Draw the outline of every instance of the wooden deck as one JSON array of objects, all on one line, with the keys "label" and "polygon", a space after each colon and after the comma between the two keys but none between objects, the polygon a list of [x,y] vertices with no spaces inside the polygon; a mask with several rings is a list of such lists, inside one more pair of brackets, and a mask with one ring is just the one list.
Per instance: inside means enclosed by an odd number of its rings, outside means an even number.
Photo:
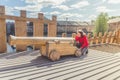
[{"label": "wooden deck", "polygon": [[59,61],[53,62],[48,59],[44,57],[40,56],[39,51],[24,52],[13,54],[4,54],[0,55],[0,80],[120,80],[120,56],[114,54],[103,52],[93,50],[89,50],[89,54],[86,56],[84,56],[77,58],[73,56],[70,56],[62,57]]}]

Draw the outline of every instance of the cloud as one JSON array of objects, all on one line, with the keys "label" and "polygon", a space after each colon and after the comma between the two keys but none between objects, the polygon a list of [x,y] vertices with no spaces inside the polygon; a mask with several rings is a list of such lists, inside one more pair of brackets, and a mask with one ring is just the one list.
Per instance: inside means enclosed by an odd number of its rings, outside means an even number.
[{"label": "cloud", "polygon": [[28,13],[27,17],[36,18],[38,17],[38,14],[35,12],[31,12],[33,13]]},{"label": "cloud", "polygon": [[67,1],[68,0],[56,0],[58,1],[54,0],[25,0],[25,2],[29,4],[34,4],[32,3],[36,4],[40,4],[53,5],[59,5]]},{"label": "cloud", "polygon": [[96,18],[98,16],[94,15],[91,15],[87,18],[91,20],[92,20]]},{"label": "cloud", "polygon": [[106,2],[108,0],[102,0],[102,2]]},{"label": "cloud", "polygon": [[38,3],[42,3],[52,5],[59,5],[67,1],[65,0],[56,0],[58,1],[54,0],[38,0]]},{"label": "cloud", "polygon": [[66,11],[70,10],[70,8],[68,6],[64,5],[57,5],[59,6],[54,6],[51,8],[56,8]]},{"label": "cloud", "polygon": [[14,7],[14,9],[21,10],[25,10],[33,12],[37,12],[41,11],[41,10],[43,7],[39,5],[40,6],[36,5],[26,5],[28,6],[20,7]]},{"label": "cloud", "polygon": [[96,8],[96,11],[99,12],[113,12],[115,10],[109,9],[108,8],[104,6],[100,6]]},{"label": "cloud", "polygon": [[88,6],[90,3],[87,1],[82,1],[78,3],[70,6],[73,8],[80,8]]},{"label": "cloud", "polygon": [[14,11],[16,11],[11,7],[5,6],[5,14],[8,15],[14,15]]},{"label": "cloud", "polygon": [[49,14],[53,15],[57,15],[61,13],[57,11],[56,11],[54,11]]},{"label": "cloud", "polygon": [[83,15],[76,13],[64,13],[60,15],[59,14],[58,19],[65,20],[67,17],[68,19],[69,20],[80,20],[81,17],[82,19]]},{"label": "cloud", "polygon": [[120,0],[108,0],[108,3],[113,4],[120,4]]},{"label": "cloud", "polygon": [[34,3],[38,1],[36,0],[37,1],[34,0],[23,0],[27,3]]},{"label": "cloud", "polygon": [[53,0],[24,0],[26,4],[27,3],[29,5],[22,7],[15,7],[15,8],[20,10],[23,9],[21,10],[35,11],[39,11],[43,8],[50,6],[52,6],[52,8],[57,8],[63,10],[69,10],[69,7],[65,5],[61,5],[64,3],[68,1],[69,0],[57,0],[59,1]]},{"label": "cloud", "polygon": [[97,6],[99,6],[105,3],[106,2],[108,1],[106,0],[102,0],[93,4],[92,5],[96,7]]}]

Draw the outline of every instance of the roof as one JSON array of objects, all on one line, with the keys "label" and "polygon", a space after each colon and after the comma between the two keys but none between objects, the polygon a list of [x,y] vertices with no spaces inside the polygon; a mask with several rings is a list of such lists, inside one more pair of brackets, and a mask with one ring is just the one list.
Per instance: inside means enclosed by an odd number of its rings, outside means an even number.
[{"label": "roof", "polygon": [[120,18],[113,18],[115,19],[111,19],[107,22],[110,23],[115,23],[120,22]]},{"label": "roof", "polygon": [[57,21],[57,24],[60,25],[71,25],[76,26],[80,25],[83,26],[88,25],[90,24],[86,22],[82,22],[78,21],[80,22],[76,21]]},{"label": "roof", "polygon": [[53,62],[46,58],[47,57],[40,56],[39,51],[26,51],[18,53],[12,54],[4,54],[0,55],[0,80],[38,80],[76,80],[120,80],[120,57],[116,55],[110,53],[98,51],[93,50],[89,50],[89,54],[86,56],[79,57],[69,56],[63,57],[58,61]]}]

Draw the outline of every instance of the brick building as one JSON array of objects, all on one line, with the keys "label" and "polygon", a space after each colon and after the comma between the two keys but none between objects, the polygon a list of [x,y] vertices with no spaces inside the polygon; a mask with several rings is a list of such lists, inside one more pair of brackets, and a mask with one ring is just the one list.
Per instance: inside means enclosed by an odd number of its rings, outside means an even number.
[{"label": "brick building", "polygon": [[75,32],[79,29],[87,30],[88,32],[92,32],[94,27],[95,26],[90,23],[86,22],[82,22],[78,21],[80,22],[76,21],[57,21],[57,32],[69,32],[67,33],[71,32]]},{"label": "brick building", "polygon": [[120,18],[113,18],[115,19],[110,19],[108,22],[109,27],[109,31],[113,31],[119,28],[120,28]]}]

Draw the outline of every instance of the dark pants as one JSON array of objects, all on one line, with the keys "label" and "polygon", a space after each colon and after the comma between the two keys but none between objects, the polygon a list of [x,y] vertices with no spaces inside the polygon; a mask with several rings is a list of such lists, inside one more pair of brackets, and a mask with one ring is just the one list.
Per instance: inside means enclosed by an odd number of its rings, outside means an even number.
[{"label": "dark pants", "polygon": [[88,54],[88,47],[84,47],[86,48],[82,48],[81,51],[82,55],[87,54]]},{"label": "dark pants", "polygon": [[[81,49],[81,51],[82,55],[87,54],[88,54],[88,47],[85,47]],[[76,43],[76,47],[79,49],[82,45],[80,43]]]}]

